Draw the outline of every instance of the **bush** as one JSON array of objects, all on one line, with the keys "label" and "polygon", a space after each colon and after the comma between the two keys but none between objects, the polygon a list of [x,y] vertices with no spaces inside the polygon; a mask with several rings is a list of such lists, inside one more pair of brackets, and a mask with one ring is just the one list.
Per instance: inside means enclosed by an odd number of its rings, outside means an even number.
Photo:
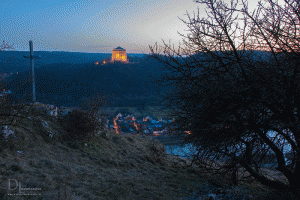
[{"label": "bush", "polygon": [[6,148],[7,146],[7,142],[1,129],[0,134],[0,152]]},{"label": "bush", "polygon": [[149,161],[156,163],[162,163],[163,156],[164,158],[166,154],[166,152],[165,147],[161,144],[155,141],[151,140],[150,140],[146,147],[147,147],[149,156],[148,158],[150,159]]},{"label": "bush", "polygon": [[[4,150],[5,149],[10,149],[8,150],[12,151],[14,150],[16,146],[17,140],[16,136],[11,134],[7,137],[3,136],[6,135],[2,132],[4,131],[2,130],[0,130],[0,152]],[[2,127],[0,128],[2,129]]]},{"label": "bush", "polygon": [[[90,114],[81,110],[76,109],[68,113],[68,115],[64,116],[59,116],[59,120],[60,124],[63,129],[63,132],[60,138],[61,143],[62,142],[66,142],[71,143],[74,145],[74,143],[81,143],[91,141],[92,139],[102,126],[97,117],[89,115]],[[74,147],[77,146],[76,144]]]}]

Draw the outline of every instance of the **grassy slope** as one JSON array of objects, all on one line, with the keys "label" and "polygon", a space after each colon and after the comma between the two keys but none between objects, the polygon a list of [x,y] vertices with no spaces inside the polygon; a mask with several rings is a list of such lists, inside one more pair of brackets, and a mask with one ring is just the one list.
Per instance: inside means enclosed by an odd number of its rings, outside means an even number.
[{"label": "grassy slope", "polygon": [[[35,138],[27,132],[18,128],[12,128],[18,136],[15,147],[11,150],[7,149],[0,153],[0,161],[1,199],[98,199],[187,199],[183,197],[190,197],[199,192],[208,193],[207,188],[212,188],[211,193],[217,193],[225,190],[229,183],[228,177],[206,174],[201,170],[194,167],[188,167],[183,163],[187,162],[173,156],[164,154],[164,149],[162,145],[156,141],[150,139],[150,137],[130,135],[118,135],[112,132],[103,131],[82,149],[72,149],[62,144],[51,141],[47,143],[38,133],[44,130],[42,130],[28,124],[28,128],[32,129],[34,133]],[[8,179],[16,179],[22,183],[22,187],[41,188],[41,196],[8,196],[7,191]],[[262,196],[268,196],[268,192],[276,193],[255,182],[251,184],[245,183],[240,183],[239,187],[243,187],[249,189],[248,193],[252,194],[254,199],[262,199]],[[56,119],[51,117],[46,117],[41,119],[48,122],[50,130],[55,132],[60,128],[56,126]],[[164,155],[159,162],[154,155],[149,154],[151,148],[159,150],[159,155]],[[18,150],[24,151],[24,156],[16,155]]]}]

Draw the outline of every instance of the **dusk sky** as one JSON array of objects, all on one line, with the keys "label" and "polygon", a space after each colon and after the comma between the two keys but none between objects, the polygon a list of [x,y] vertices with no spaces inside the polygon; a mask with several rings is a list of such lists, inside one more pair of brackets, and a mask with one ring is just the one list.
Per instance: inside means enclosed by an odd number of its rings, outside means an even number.
[{"label": "dusk sky", "polygon": [[[192,0],[25,0],[0,0],[0,41],[4,40],[13,45],[16,51],[29,51],[28,41],[33,39],[34,51],[65,51],[95,53],[111,53],[113,48],[120,46],[126,49],[128,53],[149,53],[148,45],[152,45],[156,42],[162,45],[162,39],[177,44],[181,39],[177,32],[185,34],[187,28],[183,22],[178,18],[186,19],[185,12],[193,13],[193,11],[197,12],[197,6],[204,14],[204,9],[203,5],[196,3]],[[250,0],[252,6],[256,5],[257,0]]]}]

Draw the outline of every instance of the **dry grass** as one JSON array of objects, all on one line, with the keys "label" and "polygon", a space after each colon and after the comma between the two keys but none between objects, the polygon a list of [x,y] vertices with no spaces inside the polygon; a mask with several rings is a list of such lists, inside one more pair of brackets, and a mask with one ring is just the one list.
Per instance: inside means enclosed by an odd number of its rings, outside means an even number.
[{"label": "dry grass", "polygon": [[[5,150],[0,153],[0,170],[1,188],[0,199],[41,199],[45,200],[62,199],[68,199],[72,200],[77,199],[150,199],[187,199],[187,197],[197,196],[208,193],[217,193],[224,192],[229,187],[228,183],[229,177],[222,177],[218,175],[208,174],[195,167],[187,167],[188,160],[184,160],[170,155],[166,155],[164,148],[159,142],[153,140],[149,137],[133,135],[118,135],[112,132],[103,131],[98,134],[94,139],[81,149],[73,149],[59,143],[53,142],[45,142],[43,138],[36,132],[36,138],[32,137],[29,133],[15,129],[16,135],[24,135],[25,139],[17,143],[13,151]],[[39,196],[9,196],[7,191],[8,187],[8,179],[14,179],[22,183],[22,188],[41,188]],[[267,197],[273,191],[255,182],[251,183],[240,183],[239,187],[247,189],[244,193],[252,194],[253,199],[261,199],[265,196]],[[48,120],[49,128],[57,129],[54,123],[56,119]],[[24,155],[17,154],[16,151],[23,151]],[[16,193],[16,190],[10,193]]]}]

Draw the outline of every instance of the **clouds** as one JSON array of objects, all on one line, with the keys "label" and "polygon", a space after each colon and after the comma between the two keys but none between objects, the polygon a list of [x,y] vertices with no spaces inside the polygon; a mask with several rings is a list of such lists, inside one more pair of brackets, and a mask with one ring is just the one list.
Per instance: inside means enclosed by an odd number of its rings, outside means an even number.
[{"label": "clouds", "polygon": [[0,39],[13,43],[16,50],[28,50],[28,40],[34,40],[34,50],[49,51],[70,51],[99,52],[99,51],[110,52],[117,46],[122,46],[129,52],[136,53],[149,52],[148,46],[165,39],[165,40],[172,39],[172,41],[177,42],[182,38],[176,32],[184,32],[185,26],[177,17],[183,17],[187,10],[190,12],[195,11],[198,5],[192,1],[182,0],[50,0],[28,0],[24,1],[16,0],[1,0],[0,5],[1,10],[7,10],[0,13]]}]

